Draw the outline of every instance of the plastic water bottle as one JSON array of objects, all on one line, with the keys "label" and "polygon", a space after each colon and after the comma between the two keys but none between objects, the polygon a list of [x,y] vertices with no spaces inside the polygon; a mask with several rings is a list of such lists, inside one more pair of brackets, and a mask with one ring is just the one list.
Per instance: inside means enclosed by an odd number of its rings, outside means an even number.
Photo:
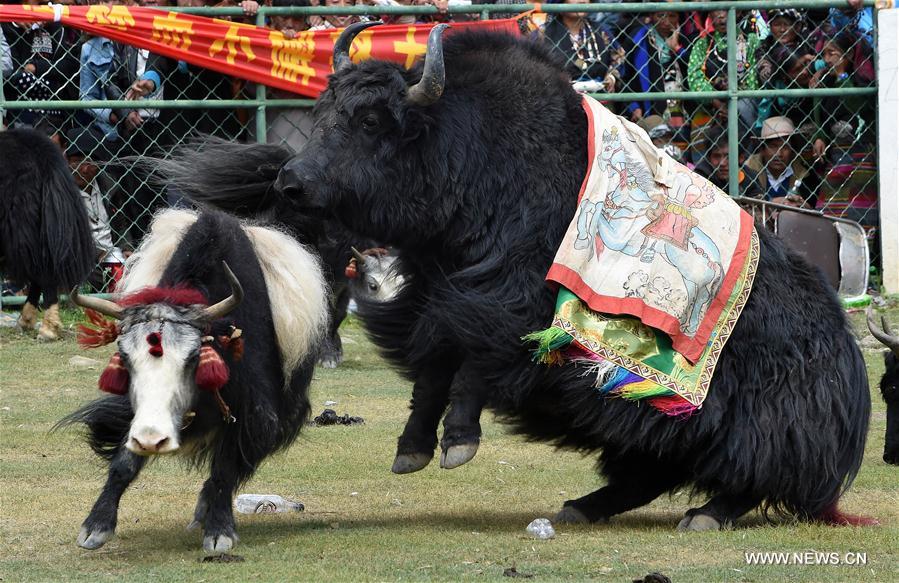
[{"label": "plastic water bottle", "polygon": [[542,540],[546,540],[554,538],[555,532],[550,520],[543,518],[539,518],[534,520],[528,525],[526,530],[535,538]]},{"label": "plastic water bottle", "polygon": [[242,494],[235,499],[234,505],[237,511],[243,514],[268,514],[277,513],[300,512],[304,510],[304,504],[288,500],[278,495]]}]

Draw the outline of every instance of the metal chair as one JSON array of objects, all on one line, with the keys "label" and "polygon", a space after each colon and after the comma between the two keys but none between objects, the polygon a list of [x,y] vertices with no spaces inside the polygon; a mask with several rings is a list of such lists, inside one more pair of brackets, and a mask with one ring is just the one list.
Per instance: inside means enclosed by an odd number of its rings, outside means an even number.
[{"label": "metal chair", "polygon": [[813,210],[798,208],[747,197],[737,197],[736,201],[750,212],[758,222],[773,230],[791,248],[812,264],[818,266],[842,298],[857,298],[866,294],[869,274],[869,252],[865,232],[859,223],[846,219],[829,216]]}]

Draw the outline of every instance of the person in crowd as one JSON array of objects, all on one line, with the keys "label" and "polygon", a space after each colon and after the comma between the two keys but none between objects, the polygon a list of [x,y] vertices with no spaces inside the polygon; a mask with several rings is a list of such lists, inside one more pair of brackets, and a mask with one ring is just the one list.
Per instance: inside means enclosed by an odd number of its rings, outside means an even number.
[{"label": "person in crowd", "polygon": [[[565,62],[565,71],[569,73],[573,81],[588,80],[601,81],[606,92],[615,92],[620,86],[619,75],[614,62],[617,50],[608,32],[598,28],[587,18],[585,12],[569,12],[556,14],[548,20],[541,32],[542,40],[548,44],[552,52],[558,55]],[[564,4],[576,6],[589,3],[589,0],[562,0]]]},{"label": "person in crowd", "polygon": [[[343,28],[350,24],[361,21],[362,17],[351,15],[332,15],[318,16],[316,24],[310,24],[309,30],[322,30]],[[328,7],[338,7],[342,8],[352,6],[356,4],[355,0],[321,0],[321,5]],[[320,0],[312,0],[314,5],[319,5]]]},{"label": "person in crowd", "polygon": [[[779,64],[776,69],[767,79],[762,86],[763,89],[784,89],[807,88],[812,77],[814,67],[815,55],[809,51],[807,45],[800,45],[793,49],[783,45],[776,45],[769,54],[770,60]],[[781,94],[773,97],[764,97],[759,100],[758,115],[755,127],[756,131],[760,130],[765,120],[773,116],[783,116],[802,121],[811,115],[814,107],[814,100],[810,97],[792,97],[788,95]]]},{"label": "person in crowd", "polygon": [[[722,190],[728,193],[729,177],[729,148],[727,130],[719,126],[715,126],[705,134],[709,142],[704,157],[696,167],[695,171],[705,177]],[[746,158],[746,151],[741,147],[739,151],[738,160],[741,168],[738,172],[739,193],[743,196],[759,198],[762,194],[756,173],[750,169],[743,166]]]},{"label": "person in crowd", "polygon": [[796,136],[794,123],[788,117],[771,117],[764,121],[760,134],[758,151],[746,161],[745,167],[754,174],[762,198],[777,203],[793,206],[801,206],[814,207],[817,199],[817,192],[820,185],[820,176],[804,166],[794,150],[792,143]]},{"label": "person in crowd", "polygon": [[[313,125],[311,110],[298,108],[277,108],[269,107],[266,113],[267,128],[266,139],[268,143],[283,145],[297,152],[308,141]],[[270,28],[282,33],[286,39],[292,39],[303,32],[309,30],[309,22],[303,15],[273,15],[270,19]],[[271,0],[271,7],[307,7],[311,5],[310,0]],[[294,99],[302,96],[278,89],[268,88],[267,96],[276,99]],[[256,140],[256,130],[255,121],[252,117],[247,125],[248,138],[251,142]],[[253,94],[255,86],[249,83],[246,88],[249,95]]]},{"label": "person in crowd", "polygon": [[[0,29],[8,47],[12,69],[3,79],[9,90],[5,94],[8,99],[42,101],[76,99],[77,89],[72,80],[77,78],[78,64],[73,43],[77,43],[77,35],[67,33],[60,23],[53,22],[27,23],[0,23]],[[34,127],[45,118],[55,127],[62,128],[70,117],[59,110],[41,109],[18,110],[11,118],[11,126]],[[23,4],[38,5],[42,3],[38,0],[29,0]]]},{"label": "person in crowd", "polygon": [[[97,180],[100,169],[96,161],[97,155],[95,137],[79,128],[72,128],[66,134],[68,144],[65,150],[66,157],[87,209],[94,243],[98,251],[97,261],[108,277],[100,277],[96,284],[97,289],[105,289],[110,292],[114,291],[115,283],[121,277],[126,256],[114,243],[109,215],[103,200],[103,194]],[[106,285],[104,279],[110,279],[110,284]]]},{"label": "person in crowd", "polygon": [[[636,24],[621,41],[626,57],[622,75],[625,81],[625,91],[632,92],[686,91],[686,69],[689,46],[688,40],[679,32],[679,13],[672,11],[659,11],[651,14],[648,22]],[[647,100],[630,103],[626,108],[631,120],[637,122],[645,116],[657,114],[677,125],[683,125],[683,112],[680,102],[673,100]]]},{"label": "person in crowd", "polygon": [[[688,65],[688,85],[691,91],[722,91],[728,89],[727,56],[727,10],[714,10],[708,15],[711,29],[698,37],[691,48]],[[738,12],[739,25],[737,33],[736,64],[739,89],[758,89],[758,78],[756,68],[756,52],[760,42],[757,30],[757,18],[753,16],[746,17]],[[725,124],[728,113],[727,100],[713,99],[707,102],[699,104],[693,114],[691,140],[697,144],[705,142],[702,136],[710,122]],[[738,111],[741,137],[748,134],[753,126],[757,116],[757,104],[755,99],[740,98]],[[702,151],[697,148],[694,152],[694,162],[702,159]]]},{"label": "person in crowd", "polygon": [[[173,66],[172,61],[147,50],[117,43],[103,37],[92,37],[84,43],[81,51],[80,94],[82,100],[107,99],[129,101],[135,105],[114,109],[105,108],[88,110],[92,119],[87,129],[94,137],[98,148],[112,153],[115,157],[133,155],[158,155],[175,142],[170,130],[160,118],[160,109],[141,107],[141,101],[160,100],[164,97],[164,84]],[[155,185],[151,185],[144,174],[132,165],[115,163],[106,165],[104,172],[110,179],[111,191],[104,191],[107,200],[119,210],[112,223],[123,249],[133,249],[147,230],[153,213],[164,200]]]},{"label": "person in crowd", "polygon": [[[831,150],[831,162],[838,163],[841,156],[854,150],[871,148],[875,141],[876,101],[867,96],[850,96],[839,95],[816,98],[814,115],[820,129],[814,143],[815,154],[821,158],[830,145],[837,146]],[[852,31],[844,30],[825,41],[822,54],[823,59],[816,63],[817,71],[810,77],[809,88],[850,88],[868,85],[867,78],[859,75],[854,60],[855,48],[863,41]]]},{"label": "person in crowd", "polygon": [[791,53],[803,52],[809,54],[813,52],[812,48],[804,44],[801,37],[804,29],[804,15],[801,11],[794,9],[776,9],[768,11],[768,23],[771,33],[768,37],[761,41],[756,51],[756,68],[759,82],[764,88],[770,80],[782,72],[783,61],[775,57],[785,54],[783,50],[775,49],[785,49]]},{"label": "person in crowd", "polygon": [[[171,69],[164,85],[163,96],[165,100],[229,100],[237,98],[244,81],[182,61],[178,61]],[[237,111],[223,108],[210,109],[162,109],[159,118],[173,136],[181,138],[196,134],[212,135],[228,139],[235,139],[241,134],[241,126]],[[177,7],[200,7],[210,5],[210,0],[177,0]],[[255,14],[258,9],[258,4],[252,0],[247,0],[241,3],[246,14]]]}]

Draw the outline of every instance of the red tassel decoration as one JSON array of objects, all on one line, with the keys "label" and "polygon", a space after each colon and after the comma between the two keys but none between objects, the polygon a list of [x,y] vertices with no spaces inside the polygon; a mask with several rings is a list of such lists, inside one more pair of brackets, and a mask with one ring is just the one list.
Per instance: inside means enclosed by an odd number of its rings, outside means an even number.
[{"label": "red tassel decoration", "polygon": [[116,321],[109,320],[99,313],[90,309],[86,309],[85,313],[89,321],[96,328],[92,328],[83,324],[79,324],[78,344],[84,348],[94,348],[106,345],[116,340],[119,333]]},{"label": "red tassel decoration", "polygon": [[229,371],[225,363],[220,356],[211,346],[204,344],[200,350],[199,361],[196,372],[195,381],[199,389],[207,391],[217,391],[228,382],[229,375]]},{"label": "red tassel decoration", "polygon": [[355,279],[358,277],[357,262],[356,258],[351,258],[348,264],[345,269],[345,276],[349,279]]},{"label": "red tassel decoration", "polygon": [[129,382],[129,372],[123,363],[119,353],[115,352],[111,357],[98,382],[99,390],[118,395],[123,395],[128,392]]},{"label": "red tassel decoration", "polygon": [[150,346],[149,351],[150,354],[155,357],[161,357],[163,354],[163,348],[161,344],[161,334],[158,332],[154,332],[147,335],[146,340]]}]

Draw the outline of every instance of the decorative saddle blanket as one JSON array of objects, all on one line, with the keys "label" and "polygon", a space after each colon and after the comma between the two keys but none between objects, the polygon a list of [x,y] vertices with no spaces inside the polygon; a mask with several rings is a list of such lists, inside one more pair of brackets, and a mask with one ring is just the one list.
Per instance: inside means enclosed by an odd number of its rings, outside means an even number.
[{"label": "decorative saddle blanket", "polygon": [[752,219],[724,192],[657,149],[642,129],[614,114],[586,95],[583,103],[589,119],[589,168],[579,195],[578,208],[546,278],[562,287],[552,328],[526,337],[539,342],[538,359],[552,363],[571,361],[590,362],[601,391],[633,398],[651,398],[654,405],[669,414],[680,415],[701,407],[721,351],[749,295],[757,266],[759,246]]}]

